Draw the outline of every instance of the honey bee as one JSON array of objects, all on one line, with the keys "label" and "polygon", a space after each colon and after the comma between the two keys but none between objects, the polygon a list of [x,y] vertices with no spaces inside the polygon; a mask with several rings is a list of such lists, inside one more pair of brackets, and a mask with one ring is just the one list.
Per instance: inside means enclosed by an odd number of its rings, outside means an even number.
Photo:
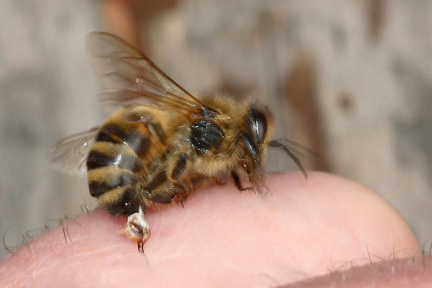
[{"label": "honey bee", "polygon": [[[101,126],[71,136],[61,141],[48,153],[47,160],[55,169],[87,176],[90,194],[97,199],[99,204],[114,215],[124,214],[129,216],[124,231],[131,241],[138,243],[139,250],[143,253],[143,245],[150,234],[150,227],[145,218],[145,209],[171,203],[183,203],[191,193],[211,180],[221,183],[228,177],[232,177],[238,190],[264,191],[265,162],[268,147],[282,148],[294,161],[300,169],[305,174],[300,162],[282,141],[270,140],[273,130],[273,116],[268,108],[256,101],[240,103],[222,96],[202,97],[193,96],[164,73],[149,59],[127,43],[113,35],[102,32],[91,32],[86,39],[89,60],[103,88],[97,99],[107,111],[114,111]],[[248,179],[249,186],[242,186],[242,178]]]}]

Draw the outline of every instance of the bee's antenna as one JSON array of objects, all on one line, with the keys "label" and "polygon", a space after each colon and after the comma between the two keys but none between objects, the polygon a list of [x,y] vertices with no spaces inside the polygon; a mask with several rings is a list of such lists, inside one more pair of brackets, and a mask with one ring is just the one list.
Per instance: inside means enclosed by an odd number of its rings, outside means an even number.
[{"label": "bee's antenna", "polygon": [[311,154],[316,157],[320,157],[318,156],[320,155],[311,149],[301,144],[294,141],[290,140],[286,138],[283,138],[275,140],[279,142],[282,141],[288,143],[305,151]]},{"label": "bee's antenna", "polygon": [[[294,162],[301,172],[306,180],[308,179],[308,176],[305,170],[302,165],[300,160],[294,155],[290,149],[283,144],[277,140],[273,140],[268,143],[268,146],[282,149]],[[302,145],[298,144],[300,148],[304,148],[306,147],[302,147],[300,146]],[[282,139],[285,141],[286,141],[286,139]]]}]

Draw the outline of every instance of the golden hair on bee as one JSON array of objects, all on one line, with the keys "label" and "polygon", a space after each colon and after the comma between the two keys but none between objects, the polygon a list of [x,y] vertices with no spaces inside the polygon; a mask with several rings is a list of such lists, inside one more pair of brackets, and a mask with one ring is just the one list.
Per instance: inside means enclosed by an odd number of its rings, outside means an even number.
[{"label": "golden hair on bee", "polygon": [[[264,187],[265,167],[268,147],[282,148],[294,161],[306,176],[300,162],[284,144],[287,140],[269,140],[273,132],[273,117],[269,109],[257,101],[237,102],[225,96],[195,97],[170,78],[146,57],[124,41],[113,35],[101,32],[92,32],[87,37],[87,49],[90,62],[103,88],[97,99],[108,112],[114,111],[101,126],[71,136],[59,142],[49,153],[47,159],[57,169],[87,176],[90,194],[98,200],[99,204],[113,214],[124,214],[129,215],[124,232],[143,252],[143,245],[150,234],[150,227],[144,216],[145,208],[172,203],[182,203],[190,194],[210,181],[223,182],[226,177],[232,177],[238,190],[249,190],[262,191]],[[248,186],[243,186],[242,180],[248,180]]]}]

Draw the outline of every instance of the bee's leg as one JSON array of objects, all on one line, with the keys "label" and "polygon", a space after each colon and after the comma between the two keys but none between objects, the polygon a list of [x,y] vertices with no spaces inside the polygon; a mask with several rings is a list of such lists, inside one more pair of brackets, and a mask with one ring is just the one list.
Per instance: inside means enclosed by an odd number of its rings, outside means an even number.
[{"label": "bee's leg", "polygon": [[177,185],[173,184],[174,185],[157,190],[157,189],[152,191],[146,190],[146,197],[151,201],[156,203],[167,204],[172,203],[177,195],[183,193],[183,188]]},{"label": "bee's leg", "polygon": [[201,174],[194,174],[183,177],[186,167],[189,156],[185,153],[179,153],[175,159],[176,159],[172,166],[169,170],[168,177],[165,173],[165,180],[169,180],[167,178],[172,181],[170,186],[157,191],[152,192],[148,194],[148,198],[153,201],[159,203],[170,203],[174,201],[180,204],[183,203],[193,190],[195,190],[202,186],[208,177]]},{"label": "bee's leg", "polygon": [[128,217],[125,229],[121,230],[122,233],[123,231],[132,242],[136,242],[138,245],[138,250],[144,254],[144,249],[143,247],[145,242],[151,233],[149,224],[145,218],[145,210],[139,205],[139,211],[128,216]]},{"label": "bee's leg", "polygon": [[243,192],[244,191],[251,190],[255,189],[251,186],[243,187],[242,186],[239,175],[234,171],[231,171],[231,174],[233,178],[234,182],[235,185],[238,190]]},{"label": "bee's leg", "polygon": [[193,174],[185,177],[178,181],[178,183],[182,188],[183,186],[183,191],[182,193],[178,193],[176,197],[177,203],[182,204],[187,198],[191,193],[193,191],[199,188],[205,184],[206,180],[208,180],[208,177],[202,174]]},{"label": "bee's leg", "polygon": [[199,174],[190,175],[185,177],[182,177],[184,173],[188,159],[188,155],[184,153],[180,153],[178,156],[174,166],[173,167],[170,174],[172,179],[177,182],[177,185],[181,188],[172,200],[182,205],[182,204],[190,194],[194,190],[202,186],[205,178],[203,175]]},{"label": "bee's leg", "polygon": [[179,153],[176,161],[169,174],[171,179],[176,180],[180,179],[180,178],[185,170],[188,158],[188,155],[184,153]]},{"label": "bee's leg", "polygon": [[201,174],[193,174],[180,179],[175,183],[170,184],[168,187],[166,186],[161,189],[149,190],[149,186],[145,188],[146,197],[153,202],[165,204],[176,202],[180,204],[185,201],[192,191],[197,189],[203,185],[208,178]]}]

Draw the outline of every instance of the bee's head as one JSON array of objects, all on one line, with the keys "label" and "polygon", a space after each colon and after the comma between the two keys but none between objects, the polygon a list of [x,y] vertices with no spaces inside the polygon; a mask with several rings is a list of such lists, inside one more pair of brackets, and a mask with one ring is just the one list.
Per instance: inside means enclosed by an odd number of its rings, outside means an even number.
[{"label": "bee's head", "polygon": [[248,108],[248,112],[244,119],[245,121],[245,125],[244,129],[240,135],[240,142],[243,142],[245,147],[245,152],[244,159],[241,160],[241,164],[248,175],[250,182],[260,182],[264,173],[263,166],[266,156],[269,138],[271,136],[273,129],[273,118],[269,108],[256,102],[252,102]]}]

